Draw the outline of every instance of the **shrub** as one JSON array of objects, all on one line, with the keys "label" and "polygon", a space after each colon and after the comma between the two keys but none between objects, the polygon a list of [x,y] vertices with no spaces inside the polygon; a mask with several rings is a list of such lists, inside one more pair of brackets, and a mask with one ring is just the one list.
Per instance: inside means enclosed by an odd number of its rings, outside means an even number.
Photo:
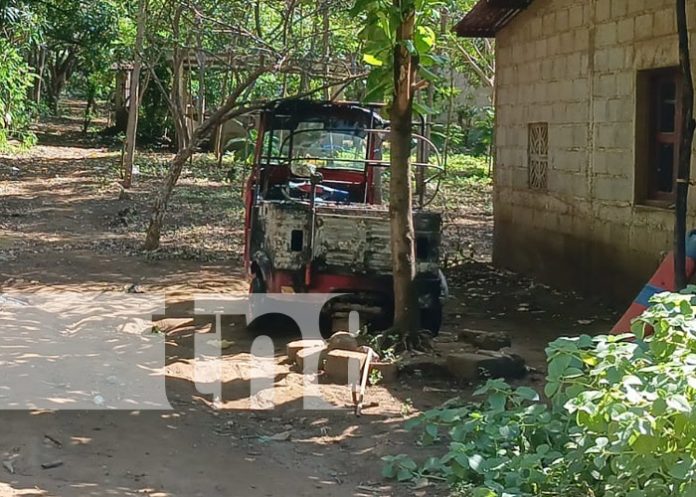
[{"label": "shrub", "polygon": [[[634,324],[634,335],[568,338],[559,339],[548,346],[547,402],[542,402],[533,390],[527,387],[513,389],[501,380],[490,381],[476,393],[488,397],[481,403],[453,402],[443,408],[425,413],[410,424],[422,427],[424,444],[448,442],[446,454],[418,466],[404,456],[386,458],[385,475],[403,480],[417,477],[444,479],[452,483],[459,494],[480,497],[563,495],[619,497],[696,496],[696,414],[692,407],[696,402],[696,296],[690,294],[662,294],[654,298],[652,306]],[[645,330],[654,330],[654,335],[646,336]]]},{"label": "shrub", "polygon": [[7,148],[9,137],[17,137],[23,144],[30,145],[33,141],[33,135],[27,132],[27,128],[31,120],[32,111],[27,96],[27,90],[32,85],[33,77],[28,66],[19,52],[8,40],[0,37],[0,149]]}]

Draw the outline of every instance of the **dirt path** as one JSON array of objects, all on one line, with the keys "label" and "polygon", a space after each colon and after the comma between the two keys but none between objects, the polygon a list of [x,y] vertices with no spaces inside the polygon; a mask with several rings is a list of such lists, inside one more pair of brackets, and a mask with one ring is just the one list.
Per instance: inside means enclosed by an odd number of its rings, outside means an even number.
[{"label": "dirt path", "polygon": [[[141,162],[137,186],[128,199],[120,199],[117,183],[118,152],[79,134],[79,121],[67,118],[46,123],[40,130],[40,146],[19,157],[0,157],[0,292],[9,290],[33,292],[122,290],[125,285],[138,284],[148,293],[165,292],[173,313],[162,325],[167,337],[167,393],[174,410],[165,412],[20,412],[0,411],[0,462],[11,460],[13,473],[0,466],[0,496],[124,496],[183,497],[219,495],[249,497],[293,495],[314,497],[337,496],[446,495],[446,489],[430,488],[417,491],[385,483],[380,476],[380,456],[404,452],[419,454],[412,435],[401,430],[404,417],[438,405],[447,398],[472,391],[424,374],[393,385],[369,388],[369,399],[380,404],[358,419],[346,408],[351,395],[345,386],[321,385],[321,395],[338,409],[318,413],[301,409],[302,378],[284,363],[284,345],[295,336],[276,334],[275,392],[277,409],[254,412],[249,409],[249,373],[239,366],[251,360],[249,352],[253,338],[237,319],[224,322],[223,337],[233,343],[224,355],[222,409],[212,409],[210,398],[198,393],[192,383],[194,335],[211,331],[209,321],[191,317],[189,300],[194,292],[245,291],[241,260],[241,175],[227,183],[224,172],[205,164],[195,164],[184,173],[169,215],[162,251],[148,256],[139,251],[151,193],[164,172],[165,154],[146,154]],[[505,330],[513,333],[513,348],[543,373],[543,348],[554,335],[603,331],[613,316],[602,305],[548,289],[511,274],[496,272],[481,262],[471,263],[448,274],[454,295],[446,309],[445,329],[437,345],[446,351],[457,347],[454,337],[462,326],[487,330]],[[476,213],[477,226],[489,231],[491,220]],[[41,464],[60,461],[59,467],[43,470]],[[491,239],[487,231],[480,239]]]}]

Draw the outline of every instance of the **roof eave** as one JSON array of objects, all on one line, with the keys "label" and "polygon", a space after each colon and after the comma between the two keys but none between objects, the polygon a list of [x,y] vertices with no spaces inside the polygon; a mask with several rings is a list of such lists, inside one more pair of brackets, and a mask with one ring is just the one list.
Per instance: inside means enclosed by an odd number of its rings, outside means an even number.
[{"label": "roof eave", "polygon": [[529,6],[533,0],[480,0],[453,29],[460,37],[475,37],[490,38],[495,37],[499,30],[506,26],[510,21]]}]

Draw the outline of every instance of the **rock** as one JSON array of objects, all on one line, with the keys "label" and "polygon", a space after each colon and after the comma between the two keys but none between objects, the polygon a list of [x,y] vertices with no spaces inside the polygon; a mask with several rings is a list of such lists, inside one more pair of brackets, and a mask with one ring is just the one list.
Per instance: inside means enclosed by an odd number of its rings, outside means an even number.
[{"label": "rock", "polygon": [[291,431],[283,431],[285,432],[278,433],[269,437],[268,436],[268,440],[275,441],[288,441],[291,439],[292,433]]},{"label": "rock", "polygon": [[326,346],[305,348],[298,351],[295,358],[295,364],[298,372],[305,374],[312,374],[317,372],[322,366],[321,362],[323,360],[327,350]]},{"label": "rock", "polygon": [[357,351],[359,347],[357,340],[354,336],[347,332],[338,332],[332,335],[328,342],[327,347],[329,351],[338,350],[353,351]]},{"label": "rock", "polygon": [[447,366],[450,373],[457,379],[467,381],[490,378],[521,378],[525,376],[527,372],[524,360],[520,356],[503,354],[498,352],[481,350],[477,353],[460,353],[452,354],[447,357]]},{"label": "rock", "polygon": [[340,384],[357,383],[360,381],[361,374],[368,356],[362,352],[349,351],[336,349],[328,351],[325,367],[325,371],[328,377],[335,382]]},{"label": "rock", "polygon": [[398,368],[396,363],[381,362],[372,362],[370,368],[371,372],[373,371],[377,371],[381,374],[381,378],[380,383],[388,384],[396,382],[398,375]]},{"label": "rock", "polygon": [[409,375],[432,379],[450,379],[451,375],[448,369],[447,364],[445,359],[441,357],[433,355],[421,355],[404,358],[401,362],[400,367],[402,374]]},{"label": "rock", "polygon": [[59,460],[58,460],[46,463],[42,463],[41,466],[44,469],[51,469],[59,467],[63,465],[63,461]]},{"label": "rock", "polygon": [[286,351],[288,358],[289,362],[295,362],[297,354],[300,350],[311,348],[324,347],[326,343],[320,339],[314,339],[312,340],[300,340],[291,342],[287,344]]},{"label": "rock", "polygon": [[137,284],[134,283],[129,285],[124,286],[124,292],[130,294],[141,294],[145,293],[143,289]]},{"label": "rock", "polygon": [[233,344],[234,346],[234,342],[225,340],[220,340],[214,339],[216,340],[211,340],[207,342],[206,343],[212,347],[217,348],[224,350],[230,348]]},{"label": "rock", "polygon": [[11,474],[15,473],[14,465],[12,460],[7,460],[2,462],[2,465],[7,472]]},{"label": "rock", "polygon": [[480,349],[491,350],[499,350],[503,348],[511,346],[511,338],[509,334],[505,332],[491,332],[476,330],[467,330],[469,329],[460,331],[458,336],[458,340],[471,344]]}]

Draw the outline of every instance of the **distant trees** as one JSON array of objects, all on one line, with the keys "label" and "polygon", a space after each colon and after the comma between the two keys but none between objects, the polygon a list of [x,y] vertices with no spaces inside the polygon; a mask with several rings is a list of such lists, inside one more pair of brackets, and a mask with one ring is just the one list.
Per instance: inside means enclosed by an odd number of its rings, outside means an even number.
[{"label": "distant trees", "polygon": [[36,73],[42,75],[45,82],[46,97],[51,110],[57,113],[59,101],[67,83],[78,70],[91,86],[91,91],[95,92],[93,73],[109,71],[114,59],[114,52],[123,42],[123,37],[127,36],[127,26],[130,22],[127,9],[130,2],[118,2],[111,0],[90,0],[88,8],[84,1],[74,0],[47,0],[38,4],[37,11],[43,20],[43,43],[34,50],[45,52],[44,59],[45,67],[35,67]]},{"label": "distant trees", "polygon": [[[359,42],[353,35],[358,28],[341,0],[287,1],[255,0],[250,7],[250,1],[232,0],[224,3],[202,0],[185,4],[174,1],[159,0],[158,17],[149,20],[147,32],[148,43],[146,67],[165,98],[177,136],[177,154],[170,163],[168,174],[155,198],[144,246],[147,251],[159,248],[163,222],[169,201],[185,162],[197,149],[223,122],[263,106],[265,101],[302,95],[331,97],[343,91],[350,92],[349,83],[356,80],[362,68],[357,58]],[[168,86],[159,77],[155,67],[163,62],[171,66],[171,81]]]},{"label": "distant trees", "polygon": [[[260,106],[262,101],[301,95],[376,101],[387,97],[394,104],[390,109],[396,130],[403,129],[395,142],[403,145],[394,184],[409,183],[409,169],[403,165],[409,135],[404,123],[409,122],[414,108],[421,113],[430,113],[428,106],[442,98],[430,91],[430,98],[417,98],[419,86],[439,79],[438,70],[447,51],[433,51],[436,35],[445,28],[438,13],[458,9],[474,0],[431,1],[427,0],[356,0],[354,9],[343,0],[150,0],[142,44],[136,47],[138,0],[0,0],[0,93],[0,134],[19,135],[40,109],[55,112],[68,84],[79,89],[86,99],[84,130],[89,128],[91,111],[97,99],[108,97],[113,90],[114,67],[129,68],[134,60],[142,58],[142,77],[148,92],[138,92],[146,110],[141,123],[148,134],[165,134],[176,143],[177,154],[155,201],[145,247],[156,249],[169,198],[185,160],[197,151],[203,141],[211,138],[220,154],[225,145],[217,131],[220,123]],[[396,252],[411,253],[413,240],[404,239],[404,246]],[[483,81],[491,68],[481,63]],[[363,78],[366,64],[374,69]]]}]

